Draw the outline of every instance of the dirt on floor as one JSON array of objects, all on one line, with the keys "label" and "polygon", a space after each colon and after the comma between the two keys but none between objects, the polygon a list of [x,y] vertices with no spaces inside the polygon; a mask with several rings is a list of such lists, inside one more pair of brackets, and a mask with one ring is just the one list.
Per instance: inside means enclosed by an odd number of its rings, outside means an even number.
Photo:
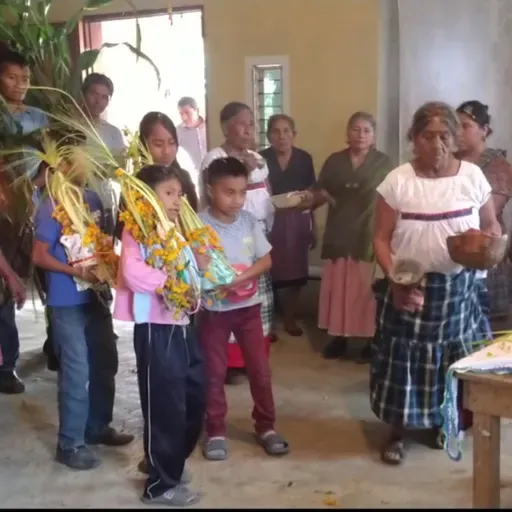
[{"label": "dirt on floor", "polygon": [[[318,508],[471,507],[472,452],[470,434],[461,463],[452,462],[445,453],[417,444],[411,444],[403,467],[387,467],[380,462],[378,450],[386,431],[370,412],[368,394],[368,366],[361,366],[349,361],[324,361],[317,351],[324,340],[316,330],[301,338],[282,337],[272,348],[271,360],[279,430],[291,444],[291,455],[281,458],[270,458],[255,444],[251,435],[251,401],[247,385],[229,388],[229,424],[230,458],[223,462],[206,462],[197,450],[188,466],[194,477],[193,486],[205,494],[198,508],[272,507],[279,508]],[[123,449],[99,448],[104,463],[100,468],[87,472],[74,472],[53,462],[56,432],[56,376],[42,367],[41,357],[37,355],[23,370],[27,389],[24,395],[12,397],[0,396],[1,433],[0,500],[2,507],[23,508],[74,507],[141,508],[140,495],[144,477],[135,470],[142,454],[141,437],[142,426],[132,351],[131,327],[118,325],[120,362],[114,426],[136,434],[136,442]],[[504,423],[502,446],[502,503],[504,507],[512,506],[512,458],[510,424]]]}]

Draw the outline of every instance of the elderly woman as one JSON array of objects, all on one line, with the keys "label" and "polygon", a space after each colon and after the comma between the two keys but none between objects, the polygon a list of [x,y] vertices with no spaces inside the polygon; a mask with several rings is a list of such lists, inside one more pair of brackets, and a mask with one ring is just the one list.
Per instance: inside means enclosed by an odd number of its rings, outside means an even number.
[{"label": "elderly woman", "polygon": [[[314,219],[310,211],[302,211],[295,209],[283,209],[276,212],[270,239],[272,246],[272,276],[274,288],[277,291],[284,318],[284,330],[292,336],[302,336],[302,329],[296,324],[301,288],[307,283],[309,250],[314,242]],[[315,182],[315,174],[311,155],[305,151],[294,146],[296,132],[294,119],[286,115],[278,114],[269,118],[267,130],[267,136],[271,146],[260,153],[268,163],[270,187],[273,195],[283,194],[298,191],[303,191],[313,186]]]},{"label": "elderly woman", "polygon": [[[225,139],[224,143],[207,154],[203,162],[201,171],[203,175],[199,177],[200,204],[203,208],[207,205],[208,199],[205,190],[204,172],[212,161],[219,158],[234,157],[243,162],[250,172],[248,189],[244,207],[255,216],[266,234],[270,234],[274,216],[274,210],[270,197],[267,182],[269,172],[265,160],[251,148],[254,147],[254,117],[252,111],[247,105],[237,102],[231,102],[222,109],[220,115],[220,121]],[[273,294],[270,274],[264,274],[259,278],[258,290],[261,300],[261,314],[264,335],[269,347],[273,321]],[[239,383],[245,372],[245,366],[240,348],[232,335],[228,348],[228,368],[226,383],[231,384]]]},{"label": "elderly woman", "polygon": [[[326,359],[337,359],[345,354],[348,338],[353,337],[368,340],[373,337],[375,330],[375,301],[372,294],[371,286],[375,268],[371,236],[371,227],[376,188],[392,168],[390,157],[374,148],[376,123],[372,115],[364,112],[356,112],[350,117],[347,127],[347,148],[328,157],[322,169],[313,191],[313,206],[317,207],[326,202],[330,202],[322,247],[322,258],[326,260],[321,282],[318,326],[334,337],[325,348],[323,354]],[[370,354],[369,340],[361,354],[360,362],[368,361]]]},{"label": "elderly woman", "polygon": [[[492,133],[490,126],[491,120],[487,106],[477,101],[467,101],[459,106],[457,110],[462,128],[458,146],[457,157],[476,164],[480,167],[491,186],[495,212],[504,232],[506,231],[502,216],[504,210],[512,195],[512,165],[506,160],[505,150],[487,148],[487,139]],[[505,260],[488,272],[486,284],[489,293],[491,321],[506,318],[509,312],[512,295],[511,285],[512,278],[511,265],[509,261]]]},{"label": "elderly woman", "polygon": [[[440,410],[444,393],[444,377],[448,366],[472,350],[476,342],[488,337],[488,322],[482,311],[480,299],[483,283],[475,270],[466,269],[450,259],[445,238],[474,228],[496,236],[500,234],[500,227],[495,215],[490,186],[482,172],[475,164],[454,157],[455,139],[459,126],[457,114],[447,104],[434,102],[425,104],[415,113],[409,135],[414,147],[414,159],[392,171],[377,189],[373,240],[376,258],[386,277],[374,285],[377,301],[377,333],[375,337],[370,379],[372,411],[383,421],[391,426],[391,434],[381,452],[382,461],[391,464],[400,464],[404,458],[403,432],[408,428],[432,429],[432,448],[442,449],[444,440],[441,431],[443,421]],[[415,260],[425,272],[420,285],[401,286],[390,278],[394,263],[403,260]]]}]

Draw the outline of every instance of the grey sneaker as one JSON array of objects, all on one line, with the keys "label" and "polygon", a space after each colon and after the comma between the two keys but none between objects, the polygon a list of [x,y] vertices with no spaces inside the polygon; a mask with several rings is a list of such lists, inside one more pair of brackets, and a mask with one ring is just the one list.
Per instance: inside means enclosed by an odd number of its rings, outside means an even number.
[{"label": "grey sneaker", "polygon": [[186,507],[197,504],[201,498],[201,494],[190,490],[185,485],[179,485],[165,492],[159,496],[152,498],[144,495],[141,500],[145,505],[163,505],[173,507],[180,507],[178,508]]},{"label": "grey sneaker", "polygon": [[88,470],[96,468],[101,464],[101,460],[86,446],[81,446],[74,449],[67,450],[63,450],[58,446],[55,459],[57,462],[77,470]]}]

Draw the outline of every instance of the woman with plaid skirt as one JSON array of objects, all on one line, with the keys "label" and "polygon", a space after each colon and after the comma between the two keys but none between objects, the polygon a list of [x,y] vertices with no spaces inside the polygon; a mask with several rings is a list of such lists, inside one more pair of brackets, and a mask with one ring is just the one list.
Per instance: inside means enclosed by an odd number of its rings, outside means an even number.
[{"label": "woman with plaid skirt", "polygon": [[[377,188],[374,234],[374,247],[377,260],[387,277],[375,283],[377,333],[374,338],[370,380],[372,410],[381,420],[390,425],[392,431],[381,452],[381,459],[388,464],[400,464],[404,458],[404,431],[411,428],[428,429],[432,432],[431,442],[432,448],[443,449],[441,404],[444,396],[445,374],[449,365],[478,347],[478,342],[490,336],[488,321],[482,309],[480,298],[485,293],[483,281],[475,270],[466,269],[452,261],[447,250],[446,237],[474,229],[498,236],[501,232],[491,197],[491,188],[480,168],[474,164],[456,159],[453,154],[459,123],[456,113],[445,103],[432,102],[424,105],[415,113],[409,137],[414,146],[414,155],[411,161],[393,170]],[[413,287],[396,284],[390,277],[394,262],[413,259],[424,272],[421,282]]]}]

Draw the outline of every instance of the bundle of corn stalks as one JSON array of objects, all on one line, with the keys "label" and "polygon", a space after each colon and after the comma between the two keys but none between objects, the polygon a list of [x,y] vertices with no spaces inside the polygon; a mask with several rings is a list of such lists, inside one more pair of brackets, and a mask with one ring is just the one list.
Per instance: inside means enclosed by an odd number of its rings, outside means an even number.
[{"label": "bundle of corn stalks", "polygon": [[153,159],[151,154],[142,142],[141,142],[139,133],[130,131],[128,128],[124,128],[123,133],[127,141],[127,157],[128,161],[126,170],[129,174],[136,175],[143,166],[153,164]]},{"label": "bundle of corn stalks", "polygon": [[139,244],[146,263],[167,273],[168,279],[162,290],[159,291],[168,307],[176,312],[176,316],[196,311],[199,306],[201,298],[201,284],[198,270],[195,259],[186,240],[180,233],[176,226],[167,216],[161,203],[152,189],[140,180],[119,168],[116,174],[121,187],[121,192],[124,202],[124,210],[120,215],[120,219],[123,223],[124,227]]}]

